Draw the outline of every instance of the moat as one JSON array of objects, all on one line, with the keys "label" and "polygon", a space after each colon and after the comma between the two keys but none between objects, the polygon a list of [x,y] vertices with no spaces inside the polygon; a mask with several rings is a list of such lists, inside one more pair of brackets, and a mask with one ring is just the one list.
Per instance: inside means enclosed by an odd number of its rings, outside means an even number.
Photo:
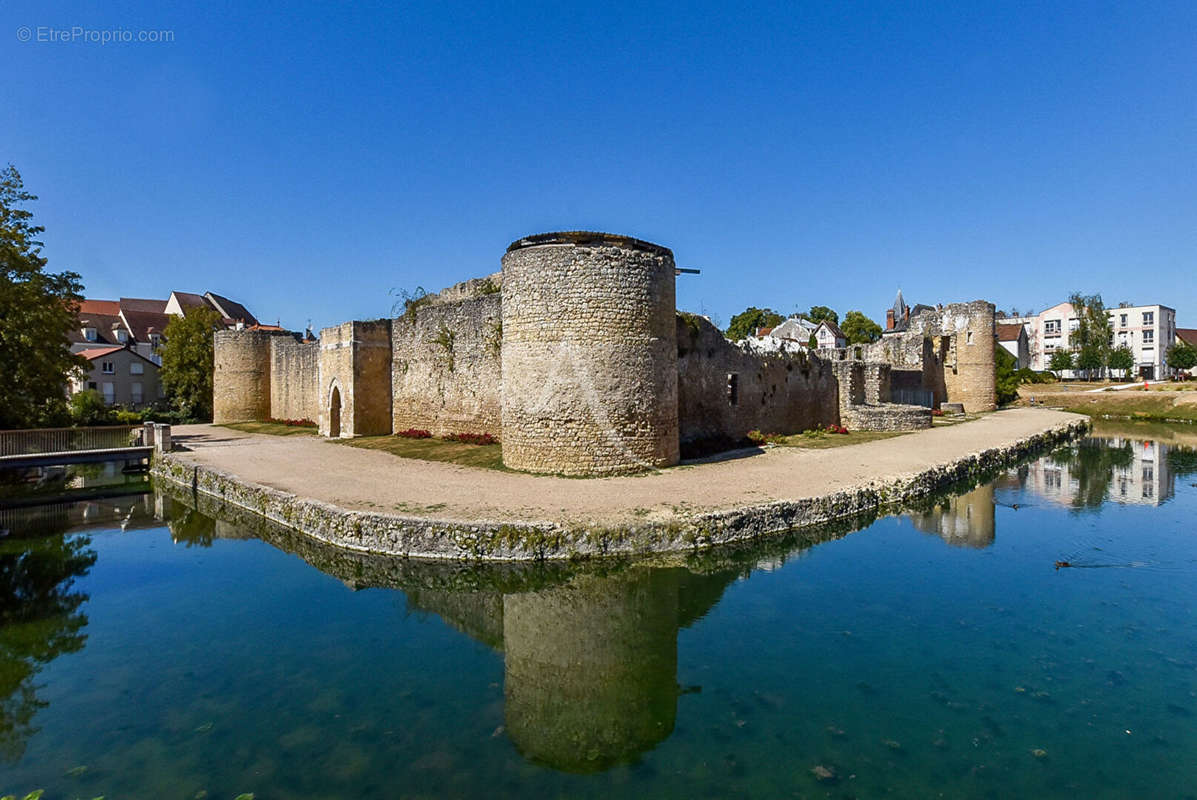
[{"label": "moat", "polygon": [[[1099,427],[1096,433],[897,516],[857,519],[748,546],[639,561],[506,565],[425,562],[358,555],[321,545],[243,512],[167,489],[106,499],[0,510],[3,615],[0,619],[0,795],[46,789],[46,798],[106,797],[256,798],[504,796],[1084,797],[1185,796],[1197,780],[1197,555],[1197,431],[1187,427]],[[124,493],[139,491],[138,479],[109,472]],[[27,491],[9,484],[3,498]]]}]

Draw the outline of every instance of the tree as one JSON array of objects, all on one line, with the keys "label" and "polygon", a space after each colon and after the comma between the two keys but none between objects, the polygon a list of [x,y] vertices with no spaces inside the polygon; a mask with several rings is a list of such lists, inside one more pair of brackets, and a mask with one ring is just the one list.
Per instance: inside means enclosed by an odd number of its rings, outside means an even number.
[{"label": "tree", "polygon": [[1108,362],[1113,332],[1113,326],[1099,293],[1087,296],[1075,291],[1069,299],[1077,320],[1077,329],[1070,334],[1069,344],[1076,352],[1075,368],[1084,371],[1087,378],[1092,378],[1094,372],[1099,372]]},{"label": "tree", "polygon": [[825,306],[812,306],[804,316],[809,320],[817,324],[823,321],[829,321],[834,324],[838,324],[839,320],[838,314],[830,308]]},{"label": "tree", "polygon": [[220,327],[221,315],[212,310],[198,307],[184,316],[172,316],[163,334],[162,363],[159,375],[163,386],[177,410],[187,418],[210,420],[212,415],[213,393],[213,333]]},{"label": "tree", "polygon": [[844,318],[844,322],[840,327],[849,344],[861,344],[875,342],[882,336],[881,326],[859,311],[848,311]]},{"label": "tree", "polygon": [[1197,365],[1197,349],[1186,342],[1180,341],[1169,347],[1166,354],[1167,363],[1170,367],[1181,370],[1187,370],[1191,369]]},{"label": "tree", "polygon": [[87,388],[72,395],[68,404],[70,418],[74,424],[84,426],[99,425],[111,422],[113,415],[113,410],[109,408],[97,391]]},{"label": "tree", "polygon": [[82,288],[78,274],[68,271],[52,273],[46,271],[47,259],[40,254],[44,243],[36,239],[45,229],[32,223],[32,212],[22,206],[38,198],[25,190],[19,172],[11,164],[0,172],[0,377],[0,428],[17,428],[60,423],[65,419],[67,386],[72,374],[85,368],[87,361],[70,353],[69,331],[75,327]]},{"label": "tree", "polygon": [[754,335],[757,328],[775,326],[784,321],[783,317],[772,309],[766,308],[749,307],[745,311],[733,316],[726,332],[726,337],[733,341],[738,341]]},{"label": "tree", "polygon": [[1019,381],[1016,369],[1017,361],[1016,357],[995,341],[995,398],[998,405],[1004,405],[1018,399],[1018,389]]},{"label": "tree", "polygon": [[1122,346],[1111,351],[1108,358],[1108,367],[1112,370],[1120,370],[1125,380],[1128,376],[1128,371],[1134,367],[1134,356],[1130,349],[1126,346]]},{"label": "tree", "polygon": [[1049,370],[1056,372],[1059,379],[1063,377],[1059,374],[1064,371],[1073,369],[1073,357],[1071,352],[1066,350],[1061,349],[1052,353],[1049,363]]}]

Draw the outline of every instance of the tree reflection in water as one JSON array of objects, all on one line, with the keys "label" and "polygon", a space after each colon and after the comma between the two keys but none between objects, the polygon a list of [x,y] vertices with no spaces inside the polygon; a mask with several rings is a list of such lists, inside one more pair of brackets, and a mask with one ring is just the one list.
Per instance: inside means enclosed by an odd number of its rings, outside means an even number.
[{"label": "tree reflection in water", "polygon": [[34,715],[47,704],[37,697],[34,676],[46,665],[62,654],[82,650],[86,640],[87,617],[78,609],[89,599],[86,594],[73,590],[75,579],[86,574],[95,562],[96,556],[88,536],[61,534],[23,538],[15,526],[12,534],[0,541],[0,756],[13,762],[21,757],[29,737],[38,730],[33,723]]}]

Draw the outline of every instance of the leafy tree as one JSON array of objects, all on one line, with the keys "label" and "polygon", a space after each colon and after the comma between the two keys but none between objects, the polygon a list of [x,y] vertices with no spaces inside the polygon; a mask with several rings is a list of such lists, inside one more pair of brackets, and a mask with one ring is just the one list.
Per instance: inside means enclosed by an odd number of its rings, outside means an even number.
[{"label": "leafy tree", "polygon": [[1017,400],[1019,396],[1018,389],[1019,381],[1016,369],[1017,361],[1016,357],[999,344],[995,343],[995,398],[998,405],[1004,405]]},{"label": "leafy tree", "polygon": [[840,327],[849,344],[859,344],[875,342],[882,336],[881,326],[859,311],[847,311],[843,323]]},{"label": "leafy tree", "polygon": [[1166,355],[1166,359],[1169,366],[1181,370],[1188,370],[1197,365],[1197,349],[1185,342],[1181,341],[1174,344],[1168,348]]},{"label": "leafy tree", "polygon": [[1074,367],[1085,372],[1087,378],[1092,378],[1094,372],[1099,372],[1108,362],[1113,331],[1111,320],[1106,310],[1100,294],[1086,295],[1074,292],[1069,299],[1077,318],[1078,328],[1070,334],[1070,345],[1077,353]]},{"label": "leafy tree", "polygon": [[1108,360],[1108,367],[1112,370],[1121,370],[1124,380],[1128,375],[1128,371],[1134,367],[1134,355],[1126,345],[1112,350],[1109,355]]},{"label": "leafy tree", "polygon": [[813,350],[818,348],[818,342],[817,337],[815,333],[811,333],[808,340],[807,344],[808,348]]},{"label": "leafy tree", "polygon": [[1057,377],[1063,377],[1059,374],[1064,371],[1073,369],[1073,356],[1071,352],[1066,350],[1059,349],[1052,353],[1049,363],[1049,369],[1057,373]]},{"label": "leafy tree", "polygon": [[758,327],[773,327],[784,321],[783,317],[771,309],[765,308],[749,307],[745,311],[733,316],[726,332],[726,337],[735,342],[753,335]]},{"label": "leafy tree", "polygon": [[172,404],[187,418],[211,420],[213,399],[213,333],[220,327],[221,317],[216,311],[200,308],[191,311],[185,316],[172,316],[164,332],[164,343],[161,350],[162,362],[159,376]]},{"label": "leafy tree", "polygon": [[812,306],[804,316],[809,320],[817,324],[823,321],[829,321],[834,324],[838,324],[839,320],[838,314],[830,308],[825,306]]},{"label": "leafy tree", "polygon": [[86,360],[70,353],[68,332],[77,325],[78,304],[81,299],[82,285],[75,272],[50,273],[45,270],[47,260],[41,254],[43,243],[37,238],[45,229],[32,223],[32,212],[22,206],[38,198],[26,191],[17,168],[11,165],[0,171],[0,377],[0,428],[16,428],[59,423],[64,419],[67,387],[71,374],[86,367]]},{"label": "leafy tree", "polygon": [[111,421],[113,413],[97,391],[88,389],[78,392],[71,396],[69,403],[69,413],[72,423],[85,426],[103,424]]}]

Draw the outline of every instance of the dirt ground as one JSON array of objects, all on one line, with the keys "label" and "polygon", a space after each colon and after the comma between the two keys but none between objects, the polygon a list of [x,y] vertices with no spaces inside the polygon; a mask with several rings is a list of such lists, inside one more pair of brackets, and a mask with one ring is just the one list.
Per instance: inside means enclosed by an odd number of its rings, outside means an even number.
[{"label": "dirt ground", "polygon": [[969,422],[856,445],[823,450],[783,447],[746,451],[637,476],[586,479],[540,476],[400,458],[385,452],[343,446],[314,437],[251,434],[208,425],[176,426],[173,439],[191,451],[179,455],[187,460],[234,474],[242,479],[352,509],[418,515],[440,519],[549,521],[573,524],[669,519],[680,513],[741,507],[769,502],[821,496],[916,472],[994,447],[1005,446],[1076,419],[1075,415],[1043,409],[1017,408],[989,414]]}]

